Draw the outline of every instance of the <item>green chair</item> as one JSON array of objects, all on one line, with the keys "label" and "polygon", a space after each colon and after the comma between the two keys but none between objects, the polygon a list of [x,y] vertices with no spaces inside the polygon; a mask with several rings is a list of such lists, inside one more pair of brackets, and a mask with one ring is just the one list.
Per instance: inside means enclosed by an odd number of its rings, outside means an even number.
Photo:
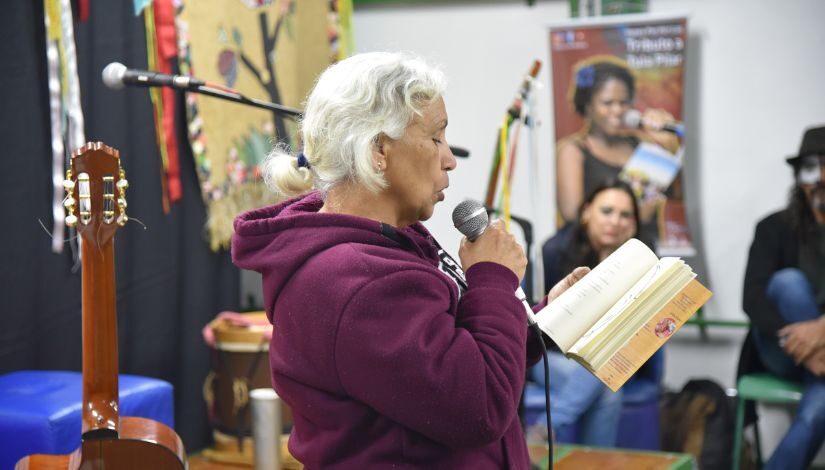
[{"label": "green chair", "polygon": [[[747,400],[778,404],[796,404],[801,400],[803,387],[800,383],[781,379],[769,373],[754,373],[744,375],[739,378],[737,385],[737,392],[738,396],[736,418],[736,427],[734,436],[733,459],[733,470],[739,470],[742,438],[745,416],[745,404]],[[761,468],[762,458],[758,426],[754,422],[755,442],[757,457],[757,463]]]}]

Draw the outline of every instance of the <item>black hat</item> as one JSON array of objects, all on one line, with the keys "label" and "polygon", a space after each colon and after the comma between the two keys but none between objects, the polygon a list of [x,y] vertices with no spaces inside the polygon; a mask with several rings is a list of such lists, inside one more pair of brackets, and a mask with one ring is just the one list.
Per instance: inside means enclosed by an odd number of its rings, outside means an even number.
[{"label": "black hat", "polygon": [[786,158],[787,163],[795,167],[799,165],[801,159],[806,156],[813,155],[825,155],[825,126],[806,129],[798,154],[790,156]]}]

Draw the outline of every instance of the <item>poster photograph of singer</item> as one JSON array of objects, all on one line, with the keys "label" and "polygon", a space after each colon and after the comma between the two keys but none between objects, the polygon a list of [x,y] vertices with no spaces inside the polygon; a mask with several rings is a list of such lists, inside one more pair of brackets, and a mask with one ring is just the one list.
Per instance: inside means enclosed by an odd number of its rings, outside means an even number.
[{"label": "poster photograph of singer", "polygon": [[576,219],[585,194],[608,178],[619,177],[631,184],[638,198],[642,223],[641,233],[661,254],[688,256],[693,254],[683,203],[684,197],[681,172],[684,152],[684,131],[680,123],[682,119],[683,71],[686,37],[686,21],[681,18],[670,20],[645,20],[639,23],[571,24],[550,28],[550,36],[556,144],[555,169],[557,223],[560,227]]}]

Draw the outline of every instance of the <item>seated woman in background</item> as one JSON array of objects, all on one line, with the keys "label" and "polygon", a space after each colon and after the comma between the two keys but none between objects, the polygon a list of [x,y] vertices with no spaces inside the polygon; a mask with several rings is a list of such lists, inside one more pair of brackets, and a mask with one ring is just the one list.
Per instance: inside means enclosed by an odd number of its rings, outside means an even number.
[{"label": "seated woman in background", "polygon": [[[639,211],[633,192],[628,183],[611,177],[598,185],[587,197],[579,212],[578,220],[567,225],[543,245],[544,280],[546,286],[551,286],[578,266],[594,267],[630,238],[638,237]],[[578,425],[578,444],[608,447],[615,446],[622,403],[621,390],[614,393],[597,378],[576,362],[567,359],[552,345],[547,351],[550,373],[552,425],[557,441],[568,442],[574,440],[572,429]],[[543,370],[536,366],[533,370],[534,380],[543,382]],[[545,337],[545,341],[551,344],[549,338]]]}]

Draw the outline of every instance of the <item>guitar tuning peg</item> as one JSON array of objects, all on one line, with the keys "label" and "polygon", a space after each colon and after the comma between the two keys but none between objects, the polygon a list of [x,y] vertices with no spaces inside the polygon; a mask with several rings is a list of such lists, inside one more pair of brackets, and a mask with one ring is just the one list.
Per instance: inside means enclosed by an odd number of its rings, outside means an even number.
[{"label": "guitar tuning peg", "polygon": [[125,198],[118,198],[117,201],[118,205],[121,209],[122,212],[125,211],[125,210],[127,206],[127,202]]},{"label": "guitar tuning peg", "polygon": [[65,222],[66,226],[71,227],[75,227],[77,223],[77,217],[74,215],[69,214],[65,219]]},{"label": "guitar tuning peg", "polygon": [[76,201],[72,196],[68,196],[64,201],[63,203],[64,207],[67,211],[73,211],[74,207],[75,207]]},{"label": "guitar tuning peg", "polygon": [[73,191],[75,186],[75,182],[73,180],[69,179],[64,179],[63,183],[63,187],[66,192],[71,192]]},{"label": "guitar tuning peg", "polygon": [[118,216],[117,221],[118,225],[123,226],[128,222],[129,218],[124,211]]},{"label": "guitar tuning peg", "polygon": [[118,180],[117,185],[116,185],[118,189],[122,191],[128,188],[129,186],[128,180],[124,179],[126,178],[122,178]]}]

